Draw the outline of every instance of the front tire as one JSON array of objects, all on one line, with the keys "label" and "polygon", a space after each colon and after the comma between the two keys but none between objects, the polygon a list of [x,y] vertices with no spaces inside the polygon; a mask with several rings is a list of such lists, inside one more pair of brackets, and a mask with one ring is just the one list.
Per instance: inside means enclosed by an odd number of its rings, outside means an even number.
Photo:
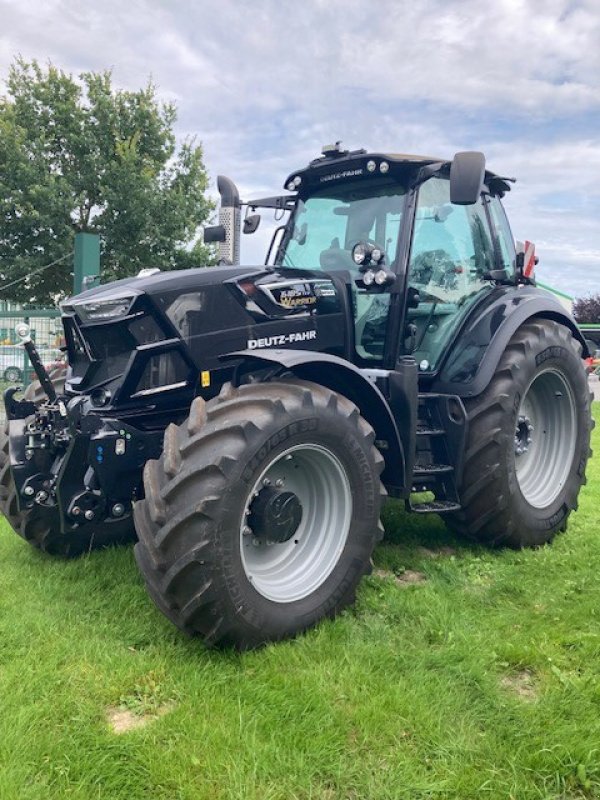
[{"label": "front tire", "polygon": [[349,400],[319,385],[303,381],[243,385],[236,389],[226,386],[219,397],[206,403],[197,397],[186,424],[167,428],[161,460],[148,462],[144,474],[145,499],[135,504],[134,515],[139,539],[135,553],[152,599],[171,621],[187,632],[201,635],[207,644],[249,649],[271,641],[293,636],[352,603],[361,577],[370,570],[372,552],[382,533],[379,514],[383,492],[379,477],[384,463],[381,455],[373,446],[374,432]]},{"label": "front tire", "polygon": [[579,491],[585,480],[585,467],[590,454],[591,418],[590,394],[579,344],[565,327],[551,320],[535,319],[519,328],[508,344],[490,384],[480,396],[465,402],[469,425],[463,476],[459,488],[462,510],[448,519],[450,526],[470,538],[491,545],[519,548],[541,545],[551,540],[558,531],[565,531],[570,512],[576,508]]}]

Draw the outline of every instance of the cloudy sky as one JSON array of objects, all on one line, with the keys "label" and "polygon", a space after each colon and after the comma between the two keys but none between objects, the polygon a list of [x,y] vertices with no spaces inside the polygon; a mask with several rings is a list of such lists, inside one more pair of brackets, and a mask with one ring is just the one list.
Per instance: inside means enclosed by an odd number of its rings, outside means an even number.
[{"label": "cloudy sky", "polygon": [[[62,0],[0,0],[0,91],[14,55],[51,62],[74,74],[87,70],[112,69],[116,86],[138,89],[151,75],[161,96],[178,104],[177,135],[197,135],[204,145],[206,165],[213,179],[221,172],[235,178],[244,198],[278,191],[285,176],[319,153],[321,145],[341,138],[345,146],[449,156],[461,149],[483,149],[493,170],[519,179],[506,201],[515,237],[535,240],[541,260],[538,277],[575,296],[600,290],[600,4],[597,0],[413,0],[118,0],[104,0],[94,6]],[[246,262],[259,261],[264,236],[244,238]]]}]

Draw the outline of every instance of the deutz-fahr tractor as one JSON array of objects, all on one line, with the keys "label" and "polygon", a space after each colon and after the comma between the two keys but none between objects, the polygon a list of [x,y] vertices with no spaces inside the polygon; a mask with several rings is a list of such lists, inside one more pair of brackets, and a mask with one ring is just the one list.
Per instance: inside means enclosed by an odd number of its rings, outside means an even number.
[{"label": "deutz-fahr tractor", "polygon": [[[71,557],[99,546],[136,538],[135,554],[152,600],[174,624],[214,645],[245,649],[297,634],[352,603],[361,577],[370,571],[372,552],[383,534],[379,511],[386,495],[402,500],[413,513],[443,515],[451,529],[480,543],[518,548],[542,545],[565,529],[584,480],[592,425],[585,369],[586,344],[573,319],[551,295],[535,286],[533,245],[515,245],[501,201],[512,180],[487,170],[483,153],[458,153],[451,159],[342,150],[337,144],[287,178],[283,195],[243,201],[231,179],[219,177],[219,224],[205,230],[205,240],[217,243],[219,266],[181,271],[144,270],[137,276],[87,290],[62,304],[68,368],[48,376],[25,329],[20,332],[39,379],[20,397],[15,388],[6,391],[7,430],[1,447],[0,498],[2,510],[17,533],[46,553]],[[254,233],[263,213],[279,219],[264,266],[239,266],[240,233]]]}]

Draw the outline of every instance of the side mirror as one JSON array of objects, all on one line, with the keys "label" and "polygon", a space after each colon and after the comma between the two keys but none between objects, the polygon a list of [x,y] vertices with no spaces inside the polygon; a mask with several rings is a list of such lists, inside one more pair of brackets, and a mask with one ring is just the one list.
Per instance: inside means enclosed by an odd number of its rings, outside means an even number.
[{"label": "side mirror", "polygon": [[204,227],[203,239],[204,243],[222,242],[226,242],[226,231],[224,225],[218,225],[214,226]]},{"label": "side mirror", "polygon": [[451,164],[450,175],[450,202],[457,205],[472,205],[479,199],[483,185],[485,174],[485,157],[483,153],[474,151],[456,153]]},{"label": "side mirror", "polygon": [[260,214],[253,214],[246,217],[243,222],[243,234],[253,234],[257,229],[260,224],[261,218]]}]

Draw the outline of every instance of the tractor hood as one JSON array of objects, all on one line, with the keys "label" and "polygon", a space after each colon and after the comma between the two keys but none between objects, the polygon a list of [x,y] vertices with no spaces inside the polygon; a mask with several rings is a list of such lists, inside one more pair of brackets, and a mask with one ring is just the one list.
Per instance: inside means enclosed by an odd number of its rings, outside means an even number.
[{"label": "tractor hood", "polygon": [[244,275],[254,276],[265,272],[265,266],[229,266],[203,267],[181,270],[172,270],[150,274],[139,274],[135,276],[122,279],[87,290],[64,301],[60,307],[67,313],[71,313],[72,309],[86,303],[105,301],[115,298],[129,296],[135,296],[146,293],[151,295],[168,291],[175,287],[179,290],[184,291],[192,288],[220,283],[226,280]]},{"label": "tractor hood", "polygon": [[161,424],[159,414],[172,414],[174,407],[187,408],[197,392],[199,375],[209,393],[212,386],[226,381],[234,366],[223,357],[242,351],[275,347],[308,348],[342,356],[349,345],[343,311],[346,286],[323,272],[260,266],[220,266],[157,273],[125,279],[85,291],[62,304],[63,320],[70,369],[66,384],[67,393],[89,396],[93,407],[123,415],[133,408],[137,421],[147,413],[150,424]]}]

